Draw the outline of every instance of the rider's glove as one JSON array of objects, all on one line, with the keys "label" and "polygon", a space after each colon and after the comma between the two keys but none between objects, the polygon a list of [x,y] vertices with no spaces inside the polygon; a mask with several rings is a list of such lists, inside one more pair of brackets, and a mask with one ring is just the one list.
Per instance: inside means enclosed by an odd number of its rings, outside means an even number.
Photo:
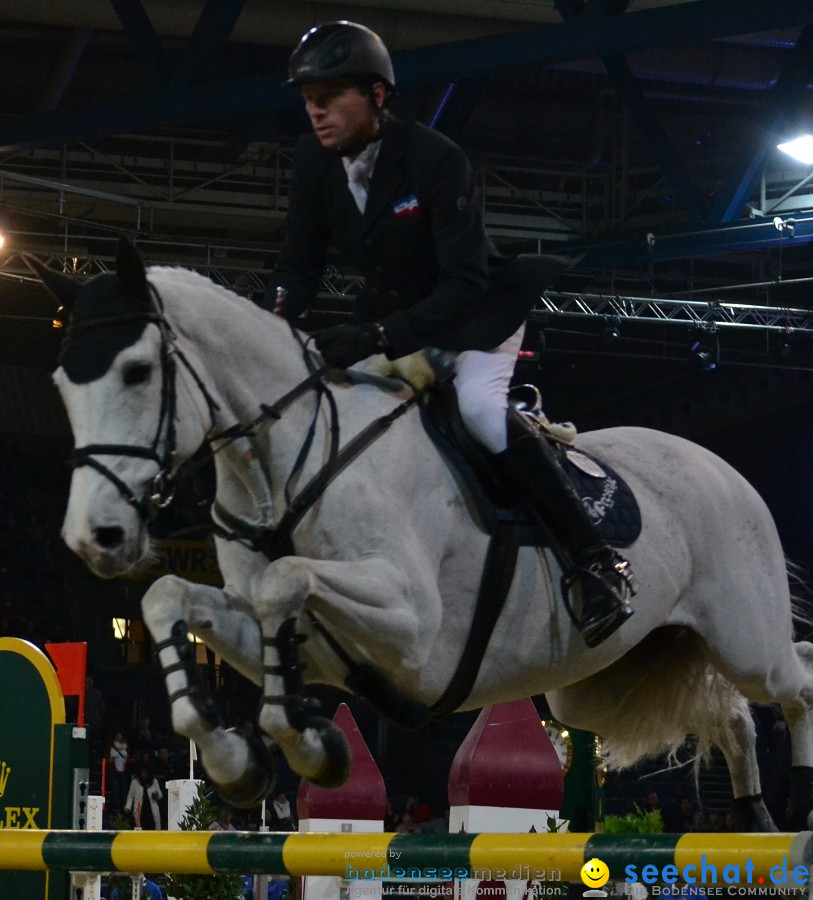
[{"label": "rider's glove", "polygon": [[372,322],[361,325],[342,324],[316,333],[314,339],[317,348],[321,353],[327,365],[341,369],[347,368],[370,356],[383,351],[387,345],[386,339],[380,326]]}]

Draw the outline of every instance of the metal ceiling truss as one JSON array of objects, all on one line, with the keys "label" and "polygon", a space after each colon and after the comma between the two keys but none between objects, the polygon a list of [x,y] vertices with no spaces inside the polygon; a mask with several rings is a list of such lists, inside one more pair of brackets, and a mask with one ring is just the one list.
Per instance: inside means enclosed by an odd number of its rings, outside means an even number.
[{"label": "metal ceiling truss", "polygon": [[550,316],[594,318],[689,327],[712,333],[722,329],[757,330],[787,334],[813,334],[813,312],[809,310],[722,302],[660,298],[646,298],[616,295],[545,291],[530,313],[533,321],[546,321]]},{"label": "metal ceiling truss", "polygon": [[700,372],[716,371],[719,366],[764,369],[784,369],[812,372],[813,314],[810,310],[708,301],[548,291],[542,295],[529,316],[526,335],[531,352],[542,348],[545,352],[657,361],[661,363],[688,363]]}]

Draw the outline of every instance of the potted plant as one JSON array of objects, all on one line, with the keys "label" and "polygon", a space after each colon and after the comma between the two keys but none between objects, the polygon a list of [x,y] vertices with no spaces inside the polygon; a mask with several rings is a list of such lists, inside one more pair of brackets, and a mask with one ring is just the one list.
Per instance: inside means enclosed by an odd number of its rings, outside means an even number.
[{"label": "potted plant", "polygon": [[[244,896],[244,881],[240,875],[223,874],[205,875],[177,875],[169,874],[166,887],[168,897],[178,900],[241,900]],[[200,831],[209,830],[216,818],[217,809],[211,802],[207,786],[201,782],[197,789],[197,793],[185,816],[179,821],[180,829],[185,831],[194,830]]]}]

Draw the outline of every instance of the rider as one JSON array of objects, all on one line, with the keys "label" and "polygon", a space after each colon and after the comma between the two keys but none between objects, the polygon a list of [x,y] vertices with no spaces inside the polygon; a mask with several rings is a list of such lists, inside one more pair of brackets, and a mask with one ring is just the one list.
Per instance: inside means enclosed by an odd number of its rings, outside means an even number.
[{"label": "rider", "polygon": [[590,647],[600,643],[633,613],[628,604],[631,583],[626,562],[602,541],[548,446],[517,416],[507,416],[507,392],[524,332],[524,320],[536,294],[517,265],[491,257],[470,165],[460,148],[444,136],[416,122],[398,119],[386,110],[396,86],[392,62],[382,39],[363,25],[342,21],[311,28],[290,56],[289,81],[301,89],[314,134],[301,139],[295,153],[286,240],[262,305],[293,321],[312,303],[318,290],[329,243],[355,264],[365,279],[352,324],[341,324],[316,333],[315,342],[326,363],[343,369],[379,352],[396,359],[429,346],[455,352],[455,382],[461,414],[470,433],[490,452],[518,496],[540,515],[569,558],[572,579],[581,590],[581,611],[578,627]]}]

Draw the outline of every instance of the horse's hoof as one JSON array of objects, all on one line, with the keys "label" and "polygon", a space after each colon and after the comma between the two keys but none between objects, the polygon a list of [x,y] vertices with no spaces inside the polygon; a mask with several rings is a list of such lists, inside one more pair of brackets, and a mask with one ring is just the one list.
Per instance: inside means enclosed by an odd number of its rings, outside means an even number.
[{"label": "horse's hoof", "polygon": [[246,740],[253,758],[242,778],[225,785],[217,784],[218,795],[231,806],[240,809],[255,809],[272,793],[276,779],[276,767],[270,747],[262,738],[253,737]]},{"label": "horse's hoof", "polygon": [[329,720],[322,717],[312,717],[308,719],[307,728],[312,728],[316,732],[324,751],[325,762],[321,769],[314,774],[308,776],[308,780],[317,786],[330,789],[337,788],[344,784],[350,774],[352,758],[349,744],[344,733]]}]

